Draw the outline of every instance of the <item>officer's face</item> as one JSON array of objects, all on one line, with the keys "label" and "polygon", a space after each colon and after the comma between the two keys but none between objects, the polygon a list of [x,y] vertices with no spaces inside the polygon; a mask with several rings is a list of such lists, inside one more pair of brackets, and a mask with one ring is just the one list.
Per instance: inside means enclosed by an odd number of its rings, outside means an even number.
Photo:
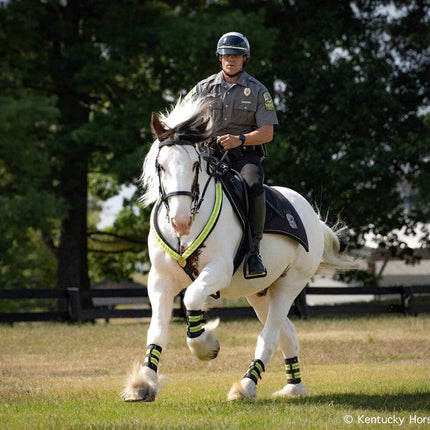
[{"label": "officer's face", "polygon": [[229,54],[231,55],[220,55],[219,57],[221,62],[222,70],[231,75],[232,75],[242,70],[244,62],[246,61],[246,56],[242,55],[233,55]]}]

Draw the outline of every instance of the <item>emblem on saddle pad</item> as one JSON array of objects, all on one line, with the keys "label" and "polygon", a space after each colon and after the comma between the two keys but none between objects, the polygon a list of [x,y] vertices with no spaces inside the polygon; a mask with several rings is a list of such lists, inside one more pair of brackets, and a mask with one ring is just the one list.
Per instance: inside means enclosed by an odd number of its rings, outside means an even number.
[{"label": "emblem on saddle pad", "polygon": [[287,221],[292,229],[298,229],[298,227],[294,217],[289,213],[287,211],[286,216]]}]

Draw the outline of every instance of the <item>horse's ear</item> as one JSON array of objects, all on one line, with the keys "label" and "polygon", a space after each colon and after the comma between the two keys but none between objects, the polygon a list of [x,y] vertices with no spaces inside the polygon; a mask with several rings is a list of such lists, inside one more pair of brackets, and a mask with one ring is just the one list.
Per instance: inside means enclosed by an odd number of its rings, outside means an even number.
[{"label": "horse's ear", "polygon": [[165,126],[162,123],[159,118],[159,115],[156,113],[152,113],[151,120],[151,130],[158,139],[166,130]]}]

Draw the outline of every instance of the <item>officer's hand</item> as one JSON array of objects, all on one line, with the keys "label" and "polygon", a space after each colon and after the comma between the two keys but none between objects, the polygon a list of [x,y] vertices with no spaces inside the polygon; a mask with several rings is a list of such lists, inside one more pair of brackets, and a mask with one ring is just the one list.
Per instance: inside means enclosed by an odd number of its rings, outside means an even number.
[{"label": "officer's hand", "polygon": [[226,150],[232,149],[241,146],[242,142],[239,137],[231,134],[225,134],[227,135],[219,136],[217,138],[217,143],[219,144]]}]

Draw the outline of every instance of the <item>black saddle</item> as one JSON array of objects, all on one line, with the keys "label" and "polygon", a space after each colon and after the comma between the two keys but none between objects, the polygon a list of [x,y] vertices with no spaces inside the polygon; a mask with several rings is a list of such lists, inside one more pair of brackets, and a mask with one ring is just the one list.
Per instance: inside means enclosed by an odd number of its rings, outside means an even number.
[{"label": "black saddle", "polygon": [[[298,241],[308,253],[309,249],[307,235],[302,220],[293,206],[287,198],[276,189],[264,184],[266,203],[266,215],[264,233],[285,235]],[[234,273],[238,269],[249,250],[249,232],[247,216],[248,212],[246,185],[240,175],[232,169],[227,169],[218,178],[222,184],[223,189],[231,204],[237,217],[241,224],[244,232],[239,248],[234,260]]]},{"label": "black saddle", "polygon": [[[246,185],[243,179],[239,173],[231,168],[224,160],[228,154],[213,140],[204,144],[199,148],[203,157],[207,162],[208,173],[221,182],[224,192],[228,198],[238,219],[242,226],[243,234],[239,248],[234,259],[234,274],[240,266],[244,258],[249,251],[250,239],[250,230],[248,222],[248,202]],[[276,189],[267,185],[264,185],[266,204],[266,217],[265,221],[264,234],[278,234],[287,236],[296,240],[309,252],[308,240],[304,225],[299,215],[289,200]]]}]

